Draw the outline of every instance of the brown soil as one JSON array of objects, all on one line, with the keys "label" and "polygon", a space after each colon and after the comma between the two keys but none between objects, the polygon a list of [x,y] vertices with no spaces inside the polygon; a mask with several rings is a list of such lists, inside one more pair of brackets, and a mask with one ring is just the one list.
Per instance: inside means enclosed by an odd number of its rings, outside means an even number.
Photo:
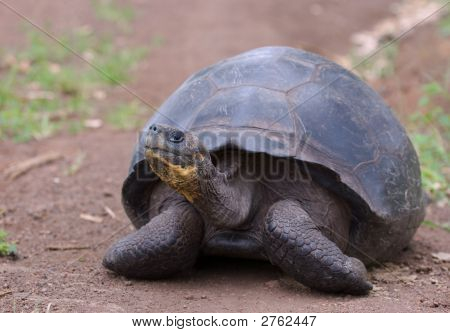
[{"label": "brown soil", "polygon": [[[0,312],[45,311],[50,303],[51,312],[331,312],[446,312],[449,308],[449,264],[436,261],[430,253],[450,251],[450,234],[441,229],[419,228],[409,249],[401,254],[397,261],[369,271],[375,290],[365,297],[330,295],[312,291],[290,280],[269,263],[218,258],[203,259],[188,275],[161,281],[130,281],[105,271],[100,264],[107,245],[133,230],[120,205],[120,188],[127,171],[130,156],[136,137],[135,133],[104,128],[84,132],[76,136],[60,135],[50,139],[24,144],[0,142],[0,171],[9,164],[49,151],[62,152],[64,158],[45,166],[37,168],[12,181],[0,180],[0,208],[5,210],[0,216],[0,229],[6,229],[17,243],[21,256],[19,260],[0,258]],[[134,0],[134,4],[139,7],[133,33],[125,42],[135,45],[147,42],[153,34],[165,36],[166,44],[153,52],[140,69],[132,86],[143,98],[159,103],[191,72],[219,59],[256,46],[275,44],[302,47],[330,56],[348,51],[350,33],[369,27],[379,19],[389,14],[390,1],[364,2],[355,0],[341,1],[303,1],[301,6],[295,1],[189,1],[148,1]],[[13,3],[19,10],[40,23],[44,23],[50,11],[55,31],[94,22],[89,9],[89,1],[42,1],[36,2],[21,0]],[[0,43],[20,43],[19,19],[1,6]],[[70,177],[65,173],[79,152],[87,154],[79,171]],[[59,251],[47,250],[53,246],[91,246],[87,249]],[[103,216],[103,222],[96,223],[80,219],[82,213]],[[118,216],[114,219],[105,213],[105,205]],[[127,94],[122,92],[110,97],[111,102]],[[447,213],[434,215],[444,220],[449,218]]]}]

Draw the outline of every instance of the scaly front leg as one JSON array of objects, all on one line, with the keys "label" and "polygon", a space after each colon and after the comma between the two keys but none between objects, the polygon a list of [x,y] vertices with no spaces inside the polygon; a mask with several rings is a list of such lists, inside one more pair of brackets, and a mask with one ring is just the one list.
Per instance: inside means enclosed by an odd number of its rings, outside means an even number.
[{"label": "scaly front leg", "polygon": [[199,254],[203,233],[203,223],[199,215],[190,203],[184,200],[174,200],[168,208],[153,218],[143,227],[115,243],[107,252],[102,263],[105,267],[117,273],[128,277],[156,279],[170,276],[176,273],[192,267],[195,263]]},{"label": "scaly front leg", "polygon": [[373,287],[367,280],[365,267],[362,262],[355,258],[346,256],[332,241],[325,237],[314,223],[306,211],[302,209],[300,203],[294,200],[284,200],[276,203],[271,207],[266,217],[263,236],[263,241],[267,255],[272,263],[277,266],[300,282],[312,288],[330,292],[342,292],[352,294],[365,294]]}]

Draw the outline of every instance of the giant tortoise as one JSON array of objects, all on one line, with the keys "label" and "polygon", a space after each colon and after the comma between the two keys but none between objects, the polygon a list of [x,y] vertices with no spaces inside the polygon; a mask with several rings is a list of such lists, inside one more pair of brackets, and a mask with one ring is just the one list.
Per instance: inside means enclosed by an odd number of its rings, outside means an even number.
[{"label": "giant tortoise", "polygon": [[103,261],[105,267],[127,277],[154,279],[167,277],[192,268],[200,255],[216,255],[267,260],[306,286],[324,291],[363,294],[373,288],[367,278],[365,265],[391,259],[407,246],[424,215],[424,201],[418,157],[405,131],[378,94],[353,74],[340,66],[318,55],[287,47],[265,47],[246,52],[203,69],[186,80],[167,100],[145,126],[134,152],[128,176],[123,184],[122,197],[125,210],[137,230],[111,246]]}]

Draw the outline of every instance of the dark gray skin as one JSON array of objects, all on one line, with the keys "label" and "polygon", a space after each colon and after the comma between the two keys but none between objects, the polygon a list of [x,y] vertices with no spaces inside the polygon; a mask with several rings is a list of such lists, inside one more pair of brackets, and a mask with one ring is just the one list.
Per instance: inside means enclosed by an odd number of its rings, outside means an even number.
[{"label": "dark gray skin", "polygon": [[216,154],[213,159],[209,152],[201,146],[199,139],[189,131],[183,132],[171,127],[155,124],[150,127],[146,142],[145,156],[149,165],[162,181],[153,190],[150,197],[148,222],[133,233],[120,240],[109,249],[103,261],[105,267],[127,277],[156,279],[167,277],[191,268],[201,254],[218,255],[269,260],[298,281],[312,288],[330,292],[341,292],[353,294],[365,294],[373,287],[367,280],[365,266],[359,259],[345,255],[349,244],[350,210],[346,203],[334,194],[310,180],[299,177],[287,177],[283,172],[294,172],[299,168],[298,161],[285,159],[286,169],[282,169],[279,174],[269,173],[271,163],[277,163],[280,158],[263,155],[262,160],[249,158],[247,153],[229,149]]}]

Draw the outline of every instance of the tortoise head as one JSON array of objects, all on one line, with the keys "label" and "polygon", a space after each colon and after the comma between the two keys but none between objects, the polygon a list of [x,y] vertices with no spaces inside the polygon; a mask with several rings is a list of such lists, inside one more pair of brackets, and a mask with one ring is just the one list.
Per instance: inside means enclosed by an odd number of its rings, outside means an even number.
[{"label": "tortoise head", "polygon": [[205,162],[210,161],[210,156],[206,149],[202,146],[198,137],[188,131],[184,132],[176,128],[158,124],[154,124],[149,127],[145,142],[145,157],[153,171],[159,176],[159,178],[187,198],[191,202],[196,195],[198,190],[199,169],[201,169]]}]

